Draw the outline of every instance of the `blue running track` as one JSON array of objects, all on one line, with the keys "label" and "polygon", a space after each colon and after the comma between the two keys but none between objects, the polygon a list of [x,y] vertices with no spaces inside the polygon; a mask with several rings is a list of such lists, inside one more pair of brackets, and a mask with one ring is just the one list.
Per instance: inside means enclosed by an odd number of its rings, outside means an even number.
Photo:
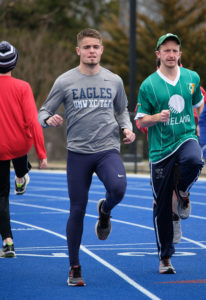
[{"label": "blue running track", "polygon": [[0,258],[0,300],[7,300],[91,300],[164,299],[168,300],[191,299],[206,299],[206,181],[200,180],[192,187],[191,194],[192,213],[189,219],[182,221],[183,238],[180,243],[176,245],[176,253],[171,261],[178,273],[170,275],[159,275],[158,270],[158,260],[152,218],[152,195],[149,176],[128,176],[127,192],[123,201],[112,212],[112,233],[106,241],[98,241],[94,229],[98,217],[97,210],[97,201],[105,195],[104,187],[97,177],[93,177],[84,224],[84,231],[80,254],[83,275],[87,287],[68,287],[66,281],[68,276],[69,264],[65,232],[69,211],[69,204],[65,172],[37,171],[30,172],[31,180],[24,195],[20,196],[14,195],[14,174],[12,170],[11,177],[11,185],[10,208],[15,247],[17,257],[13,259]]}]

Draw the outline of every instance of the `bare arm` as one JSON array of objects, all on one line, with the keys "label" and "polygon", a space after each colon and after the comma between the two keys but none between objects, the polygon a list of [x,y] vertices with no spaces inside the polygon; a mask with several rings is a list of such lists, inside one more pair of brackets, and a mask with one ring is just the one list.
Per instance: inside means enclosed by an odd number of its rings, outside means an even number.
[{"label": "bare arm", "polygon": [[170,115],[170,111],[168,110],[162,110],[161,112],[154,115],[145,115],[141,118],[139,118],[139,121],[140,127],[151,127],[155,125],[160,122],[165,123],[163,122],[168,122]]}]

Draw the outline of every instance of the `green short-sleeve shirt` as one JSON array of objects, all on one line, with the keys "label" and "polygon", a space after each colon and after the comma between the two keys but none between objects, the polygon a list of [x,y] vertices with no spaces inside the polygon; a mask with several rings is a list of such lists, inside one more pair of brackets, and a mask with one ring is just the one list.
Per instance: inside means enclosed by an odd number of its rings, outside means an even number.
[{"label": "green short-sleeve shirt", "polygon": [[195,131],[195,123],[193,111],[193,106],[196,107],[200,106],[203,100],[203,96],[200,87],[200,79],[197,73],[193,71],[180,67],[175,81],[171,81],[162,74],[159,70],[150,75],[141,85],[138,95],[138,104],[137,113],[135,119],[142,118],[145,114],[152,115],[157,114],[163,110],[170,109],[170,117],[168,123],[160,123],[160,122],[153,126],[148,128],[149,158],[151,162],[158,162],[167,157],[176,151],[182,143],[189,139],[194,139],[198,140]]}]

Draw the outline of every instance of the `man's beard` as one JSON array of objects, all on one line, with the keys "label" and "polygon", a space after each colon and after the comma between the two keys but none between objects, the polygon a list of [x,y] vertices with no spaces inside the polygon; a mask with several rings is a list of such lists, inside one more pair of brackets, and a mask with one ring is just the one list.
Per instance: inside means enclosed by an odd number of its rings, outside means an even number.
[{"label": "man's beard", "polygon": [[99,62],[87,62],[83,64],[87,65],[85,66],[89,66],[93,67],[99,64]]}]

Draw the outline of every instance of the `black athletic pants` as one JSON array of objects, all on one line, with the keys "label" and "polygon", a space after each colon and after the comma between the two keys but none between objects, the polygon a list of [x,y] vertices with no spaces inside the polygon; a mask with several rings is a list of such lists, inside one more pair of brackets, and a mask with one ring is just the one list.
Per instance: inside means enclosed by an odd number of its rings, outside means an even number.
[{"label": "black athletic pants", "polygon": [[175,171],[176,165],[178,165],[179,171],[177,189],[187,193],[193,184],[197,179],[203,166],[202,153],[201,148],[197,141],[191,139],[182,144],[172,155],[158,163],[151,163],[151,181],[155,203],[153,213],[153,218],[159,257],[160,259],[164,257],[171,257],[175,251],[173,243],[172,205],[172,196],[175,185]]},{"label": "black athletic pants", "polygon": [[[0,235],[2,236],[2,240],[3,240],[9,237],[13,238],[11,229],[10,220],[9,203],[10,181],[10,160],[2,161],[0,159]],[[31,168],[27,155],[24,156],[19,158],[17,158],[12,160],[12,161],[17,177],[23,177]]]}]

